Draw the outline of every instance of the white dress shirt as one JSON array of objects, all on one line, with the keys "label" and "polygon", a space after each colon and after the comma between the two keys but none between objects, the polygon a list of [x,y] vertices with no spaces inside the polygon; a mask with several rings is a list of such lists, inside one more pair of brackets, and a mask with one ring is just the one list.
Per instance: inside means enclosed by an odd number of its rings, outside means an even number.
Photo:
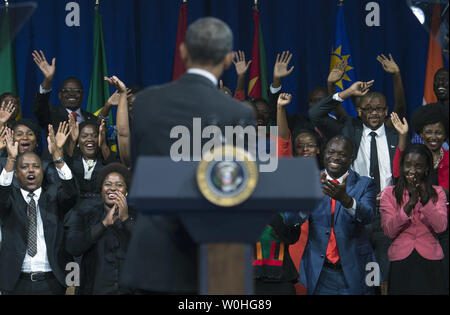
[{"label": "white dress shirt", "polygon": [[[37,254],[33,258],[26,253],[22,268],[22,272],[28,273],[41,272],[48,272],[52,271],[48,260],[46,243],[44,233],[44,228],[40,212],[39,204],[39,200],[42,193],[42,187],[33,192],[35,196],[33,198],[36,204],[37,218]],[[14,177],[14,171],[8,173],[4,168],[0,176],[0,185],[6,187],[11,185]],[[56,168],[56,169],[61,180],[71,180],[73,176],[69,167],[65,164],[61,169]],[[27,205],[31,199],[27,196],[31,193],[23,189],[20,189],[22,195]]]},{"label": "white dress shirt", "polygon": [[[42,192],[42,188],[40,188],[33,192],[35,196],[33,198],[36,204],[37,222],[37,254],[33,257],[29,256],[27,251],[24,259],[22,267],[22,272],[26,273],[41,272],[51,272],[52,270],[49,263],[47,254],[47,250],[44,233],[44,229],[40,211],[39,203],[38,203]],[[22,195],[27,204],[32,200],[28,197],[29,192],[25,190],[21,189]]]},{"label": "white dress shirt", "polygon": [[[344,207],[344,208],[351,216],[355,216],[357,204],[355,199],[353,198],[352,197],[353,202],[352,207],[347,209],[347,208]],[[306,219],[308,218],[308,212],[306,211],[300,210],[299,213],[300,217],[305,220]],[[344,178],[348,173],[347,171],[344,175],[337,179],[340,184],[342,184]],[[325,173],[327,174],[327,180],[332,181],[334,180],[328,173],[325,169]],[[330,211],[331,213],[331,209],[330,207]]]},{"label": "white dress shirt", "polygon": [[187,70],[187,73],[200,75],[201,76],[205,77],[211,81],[215,86],[218,86],[218,79],[211,73],[205,70],[197,68],[192,68]]},{"label": "white dress shirt", "polygon": [[[84,122],[84,119],[81,112],[81,110],[80,108],[74,112],[78,113],[77,114],[77,122],[80,123]],[[53,90],[47,90],[42,87],[42,85],[40,85],[40,94],[46,94],[51,92]],[[70,114],[75,111],[73,111],[71,110],[66,108],[66,112],[67,110],[68,114]]]},{"label": "white dress shirt", "polygon": [[377,130],[372,130],[364,125],[358,155],[352,167],[355,172],[362,176],[370,177],[370,167],[371,145],[372,138],[370,133],[374,132],[377,133],[376,139],[377,145],[378,162],[380,174],[380,188],[382,192],[387,187],[392,185],[392,170],[390,162],[390,156],[388,143],[384,124]]}]

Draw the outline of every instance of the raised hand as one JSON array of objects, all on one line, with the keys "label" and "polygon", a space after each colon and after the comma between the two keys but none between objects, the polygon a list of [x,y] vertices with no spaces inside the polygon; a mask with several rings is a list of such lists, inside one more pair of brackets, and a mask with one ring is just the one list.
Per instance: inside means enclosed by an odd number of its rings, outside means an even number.
[{"label": "raised hand", "polygon": [[58,149],[62,150],[71,132],[70,127],[68,122],[64,121],[59,124],[58,130],[55,136],[55,144],[57,148]]},{"label": "raised hand", "polygon": [[98,143],[100,148],[107,143],[106,138],[106,124],[105,120],[102,120],[101,124],[99,128],[99,143]]},{"label": "raised hand", "polygon": [[127,93],[128,91],[125,84],[117,77],[115,76],[109,77],[111,78],[105,77],[104,80],[106,81],[111,85],[115,87],[119,93]]},{"label": "raised hand", "polygon": [[70,132],[71,141],[75,143],[78,141],[79,133],[79,123],[77,122],[72,114],[69,114],[68,117]]},{"label": "raised hand", "polygon": [[110,97],[107,101],[106,106],[118,106],[120,98],[120,95],[118,91],[115,91]]},{"label": "raised hand", "polygon": [[9,101],[7,104],[5,100],[1,105],[0,108],[0,123],[2,124],[6,124],[4,123],[8,122],[15,110],[15,105],[13,101]]},{"label": "raised hand", "polygon": [[8,155],[8,159],[12,159],[14,160],[17,158],[18,154],[19,150],[18,152],[19,143],[16,141],[14,141],[14,132],[10,129],[7,126],[6,129],[6,146]]},{"label": "raised hand", "polygon": [[240,76],[244,76],[247,72],[252,61],[250,60],[247,64],[246,62],[245,53],[242,51],[237,51],[239,52],[235,52],[233,60],[233,62],[235,66],[237,75]]},{"label": "raised hand", "polygon": [[382,54],[378,56],[377,57],[378,62],[382,65],[383,69],[388,73],[392,74],[396,74],[400,73],[400,69],[399,67],[394,60],[391,54],[389,54],[389,59],[383,54]]},{"label": "raised hand", "polygon": [[277,105],[279,109],[286,106],[291,103],[292,99],[292,95],[288,93],[281,93],[278,99]]},{"label": "raised hand", "polygon": [[372,81],[366,82],[361,82],[359,81],[353,84],[351,87],[344,91],[339,94],[340,97],[345,100],[353,96],[358,96],[360,97],[365,95],[369,92],[371,87],[373,86],[375,81],[373,79]]},{"label": "raised hand", "polygon": [[409,126],[407,121],[406,118],[403,118],[403,122],[402,119],[401,121],[397,113],[393,112],[391,115],[391,121],[394,127],[400,135],[407,135],[409,130]]},{"label": "raised hand", "polygon": [[327,80],[329,83],[334,84],[340,81],[343,77],[345,73],[345,70],[348,64],[346,60],[342,60],[334,66],[333,70],[331,71]]},{"label": "raised hand", "polygon": [[288,76],[289,75],[293,72],[294,68],[294,66],[293,66],[288,70],[289,63],[290,63],[293,56],[289,51],[284,51],[281,55],[280,57],[280,54],[277,55],[276,62],[274,66],[274,82],[276,78],[277,79],[281,79]]},{"label": "raised hand", "polygon": [[52,64],[49,64],[42,50],[41,49],[39,54],[36,50],[32,53],[34,61],[41,71],[44,76],[46,80],[52,81],[54,77],[56,69],[56,60],[54,57],[52,60]]},{"label": "raised hand", "polygon": [[[54,126],[50,125],[48,127],[48,135],[47,139],[48,145],[48,149],[49,153],[53,156],[57,154],[58,153],[58,149],[56,145],[56,139],[53,127]],[[60,155],[58,158],[61,157]]]}]

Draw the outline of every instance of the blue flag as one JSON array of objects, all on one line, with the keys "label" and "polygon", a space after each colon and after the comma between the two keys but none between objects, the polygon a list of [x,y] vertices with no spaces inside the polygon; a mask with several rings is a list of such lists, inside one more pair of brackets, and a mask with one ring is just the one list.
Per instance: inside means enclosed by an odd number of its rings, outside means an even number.
[{"label": "blue flag", "polygon": [[[344,76],[341,81],[336,83],[336,88],[337,92],[341,92],[349,88],[352,84],[356,82],[355,77],[355,73],[351,56],[350,47],[348,39],[347,34],[345,23],[344,10],[343,6],[338,6],[336,21],[335,36],[334,45],[332,49],[331,56],[331,61],[330,72],[335,66],[335,65],[343,60],[347,60],[347,65]],[[357,115],[355,108],[352,103],[351,99],[347,99],[342,105],[349,115],[356,117]]]}]

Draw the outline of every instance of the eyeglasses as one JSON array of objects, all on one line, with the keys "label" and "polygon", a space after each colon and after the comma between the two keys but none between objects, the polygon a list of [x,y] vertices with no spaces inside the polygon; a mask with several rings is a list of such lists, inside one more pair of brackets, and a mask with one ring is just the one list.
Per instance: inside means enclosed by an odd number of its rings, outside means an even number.
[{"label": "eyeglasses", "polygon": [[386,107],[380,107],[374,108],[370,107],[366,108],[359,107],[360,110],[366,113],[371,113],[375,111],[378,113],[383,113],[386,109]]},{"label": "eyeglasses", "polygon": [[61,92],[64,93],[75,93],[80,94],[84,91],[81,89],[62,89]]}]

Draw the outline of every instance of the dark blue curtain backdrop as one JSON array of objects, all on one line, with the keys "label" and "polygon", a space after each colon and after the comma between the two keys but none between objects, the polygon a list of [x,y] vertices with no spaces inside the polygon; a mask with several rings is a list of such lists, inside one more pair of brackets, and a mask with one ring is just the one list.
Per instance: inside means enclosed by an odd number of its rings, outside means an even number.
[{"label": "dark blue curtain backdrop", "polygon": [[[109,74],[120,76],[128,86],[137,85],[145,86],[162,84],[170,80],[174,53],[178,17],[181,0],[100,0],[100,9],[102,14]],[[376,59],[376,55],[391,53],[401,68],[409,109],[408,115],[422,103],[428,45],[428,33],[419,23],[403,0],[375,0],[380,5],[381,27],[367,27],[366,22],[368,0],[345,0],[345,18],[357,80],[375,80],[375,89],[384,92],[392,109],[394,101],[391,75],[385,73]],[[36,0],[39,6],[32,18],[25,26],[16,39],[16,57],[20,96],[25,117],[33,117],[31,109],[34,94],[42,80],[42,76],[32,60],[31,52],[35,49],[44,51],[49,61],[55,56],[57,68],[52,103],[60,105],[56,95],[64,78],[74,76],[80,78],[85,88],[85,107],[89,87],[93,55],[94,0]],[[309,91],[317,86],[325,86],[330,64],[330,54],[335,26],[336,0],[260,0],[261,21],[267,51],[269,80],[272,80],[273,63],[278,52],[289,50],[294,53],[293,64],[296,71],[284,81],[284,90],[294,94],[295,101],[288,110],[306,113],[306,100]],[[189,0],[188,14],[190,22],[205,16],[215,16],[227,22],[235,33],[235,49],[242,49],[250,59],[253,35],[252,0]],[[65,9],[69,1],[80,4],[80,27],[68,27],[65,22],[68,13]],[[224,74],[224,83],[233,90],[236,83],[235,71],[233,67]]]}]

